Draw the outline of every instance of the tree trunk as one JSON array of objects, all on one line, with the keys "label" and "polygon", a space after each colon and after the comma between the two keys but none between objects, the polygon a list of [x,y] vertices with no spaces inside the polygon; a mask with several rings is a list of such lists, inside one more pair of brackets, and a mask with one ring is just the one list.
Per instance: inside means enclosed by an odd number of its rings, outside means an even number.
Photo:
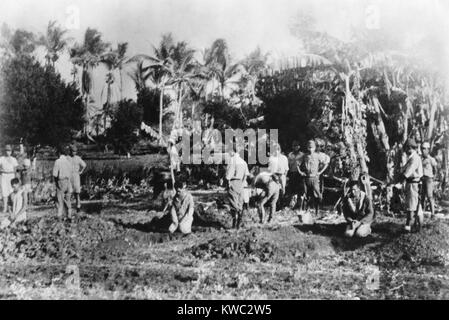
[{"label": "tree trunk", "polygon": [[120,86],[120,100],[123,100],[123,89],[122,74],[122,69],[120,66],[119,70]]},{"label": "tree trunk", "polygon": [[432,137],[434,125],[435,115],[437,105],[435,97],[429,97],[429,101],[431,104],[431,109],[430,113],[429,126],[427,134],[427,140],[431,141]]},{"label": "tree trunk", "polygon": [[159,143],[162,143],[162,129],[163,111],[163,102],[164,88],[165,87],[161,86],[160,91],[160,106],[159,123]]}]

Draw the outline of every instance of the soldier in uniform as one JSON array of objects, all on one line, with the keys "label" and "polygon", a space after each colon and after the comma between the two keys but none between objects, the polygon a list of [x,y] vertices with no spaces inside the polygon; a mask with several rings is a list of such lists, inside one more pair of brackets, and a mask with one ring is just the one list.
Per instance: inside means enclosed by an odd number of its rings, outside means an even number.
[{"label": "soldier in uniform", "polygon": [[405,165],[402,168],[401,173],[402,177],[401,178],[405,180],[405,209],[407,213],[407,219],[405,229],[407,232],[411,232],[412,226],[414,223],[418,223],[418,230],[423,221],[422,213],[419,213],[419,185],[423,172],[422,162],[420,157],[417,152],[417,145],[414,139],[408,139],[404,146],[404,150],[407,156]]},{"label": "soldier in uniform", "polygon": [[298,141],[294,141],[292,145],[292,151],[288,155],[288,164],[289,170],[287,176],[288,180],[288,184],[287,186],[288,192],[291,196],[291,200],[290,205],[292,208],[296,206],[298,195],[302,194],[301,193],[301,177],[298,171],[298,166],[299,166],[303,156],[303,154],[300,150],[300,145]]},{"label": "soldier in uniform", "polygon": [[422,155],[422,164],[423,170],[422,183],[421,204],[424,211],[425,206],[425,202],[427,199],[429,200],[431,216],[434,217],[435,211],[435,206],[433,193],[434,189],[434,177],[437,171],[437,163],[435,159],[430,154],[430,145],[428,142],[424,142],[421,147]]},{"label": "soldier in uniform", "polygon": [[316,152],[316,145],[314,140],[309,140],[308,143],[307,153],[302,157],[301,165],[297,168],[299,173],[303,178],[303,191],[302,200],[307,199],[308,205],[311,201],[315,207],[316,215],[318,215],[319,205],[322,201],[322,197],[320,185],[320,176],[328,166],[328,162],[326,162],[324,157],[320,153]]},{"label": "soldier in uniform", "polygon": [[228,199],[230,203],[231,207],[231,213],[233,221],[231,226],[234,228],[239,228],[241,224],[243,218],[244,186],[244,181],[249,174],[247,163],[241,158],[237,152],[235,144],[233,145],[229,151],[229,161],[227,166],[226,179],[228,183]]}]

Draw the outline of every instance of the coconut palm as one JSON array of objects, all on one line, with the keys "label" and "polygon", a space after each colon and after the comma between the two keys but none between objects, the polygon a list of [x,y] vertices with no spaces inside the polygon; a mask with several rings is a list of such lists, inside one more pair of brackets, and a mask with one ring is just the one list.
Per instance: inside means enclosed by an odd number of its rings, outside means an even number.
[{"label": "coconut palm", "polygon": [[59,58],[60,53],[66,48],[70,39],[66,37],[67,30],[64,29],[56,25],[56,21],[49,21],[45,35],[41,35],[37,43],[37,44],[45,47],[46,53],[45,57],[47,66],[51,66],[54,68],[56,62]]},{"label": "coconut palm", "polygon": [[164,92],[165,88],[173,73],[173,52],[175,47],[172,35],[169,33],[163,35],[160,43],[158,47],[153,46],[153,55],[139,54],[131,58],[128,62],[140,62],[145,61],[150,63],[150,69],[146,72],[151,72],[151,77],[146,77],[153,80],[153,84],[160,93],[159,129],[160,142],[162,142],[163,103]]},{"label": "coconut palm", "polygon": [[153,74],[150,72],[149,73],[150,67],[145,67],[143,66],[144,62],[142,61],[138,61],[135,68],[134,67],[133,71],[128,73],[128,76],[134,81],[137,92],[141,92],[143,90],[147,87],[147,81],[151,78]]},{"label": "coconut palm", "polygon": [[234,64],[231,63],[231,59],[226,41],[223,39],[218,39],[213,42],[210,48],[206,49],[203,54],[204,65],[206,77],[210,80],[207,86],[207,99],[209,96],[223,100],[229,98],[234,91],[238,90],[241,82],[246,71],[240,63]]},{"label": "coconut palm", "polygon": [[85,33],[84,38],[84,42],[81,44],[76,43],[70,50],[70,57],[72,63],[82,68],[81,81],[81,92],[86,110],[86,125],[84,129],[86,136],[89,137],[87,130],[87,125],[90,119],[88,119],[88,105],[93,99],[91,94],[92,88],[92,70],[100,63],[103,53],[109,48],[110,44],[102,40],[102,34],[95,29],[88,28]]},{"label": "coconut palm", "polygon": [[[106,82],[106,101],[104,105],[103,116],[104,125],[104,129],[106,129],[107,122],[107,118],[111,115],[111,102],[113,94],[115,78],[114,73],[117,69],[119,71],[120,79],[120,98],[122,98],[122,75],[121,71],[123,67],[125,60],[125,55],[127,48],[127,43],[119,43],[116,50],[109,49],[111,50],[101,56],[100,61],[107,69]],[[103,95],[104,88],[102,91],[102,97]]]}]

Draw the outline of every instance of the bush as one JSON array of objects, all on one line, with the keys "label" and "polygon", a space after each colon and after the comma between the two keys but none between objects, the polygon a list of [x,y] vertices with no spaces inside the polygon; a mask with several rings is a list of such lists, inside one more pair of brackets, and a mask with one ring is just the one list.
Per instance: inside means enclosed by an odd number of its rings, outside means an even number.
[{"label": "bush", "polygon": [[53,68],[45,68],[33,57],[25,55],[20,55],[3,61],[0,76],[2,80],[2,94],[0,98],[0,135],[5,142],[12,142],[22,137],[27,144],[34,145],[38,144],[55,146],[61,143],[70,141],[74,132],[81,130],[83,123],[84,108],[77,89],[73,86],[65,83]]},{"label": "bush", "polygon": [[111,123],[111,127],[107,129],[106,134],[107,140],[110,141],[117,153],[126,153],[130,151],[135,143],[139,140],[135,130],[138,130],[142,120],[143,112],[142,107],[130,99],[128,100],[123,100],[118,103],[118,107],[114,115]]},{"label": "bush", "polygon": [[[160,94],[159,90],[150,89],[146,87],[139,91],[137,95],[137,104],[143,111],[143,120],[147,125],[156,124],[159,122],[160,100]],[[170,99],[168,95],[164,95],[163,101],[163,105],[166,106],[170,103]]]}]

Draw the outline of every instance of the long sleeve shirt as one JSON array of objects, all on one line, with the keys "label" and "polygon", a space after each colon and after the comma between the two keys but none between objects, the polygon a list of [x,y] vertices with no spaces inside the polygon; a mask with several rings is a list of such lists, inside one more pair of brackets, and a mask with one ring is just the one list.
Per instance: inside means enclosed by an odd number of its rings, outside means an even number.
[{"label": "long sleeve shirt", "polygon": [[374,211],[372,203],[369,197],[367,197],[365,193],[361,191],[360,199],[356,200],[350,197],[346,197],[343,201],[342,207],[344,216],[348,221],[355,220],[360,222],[370,224],[374,219]]}]

